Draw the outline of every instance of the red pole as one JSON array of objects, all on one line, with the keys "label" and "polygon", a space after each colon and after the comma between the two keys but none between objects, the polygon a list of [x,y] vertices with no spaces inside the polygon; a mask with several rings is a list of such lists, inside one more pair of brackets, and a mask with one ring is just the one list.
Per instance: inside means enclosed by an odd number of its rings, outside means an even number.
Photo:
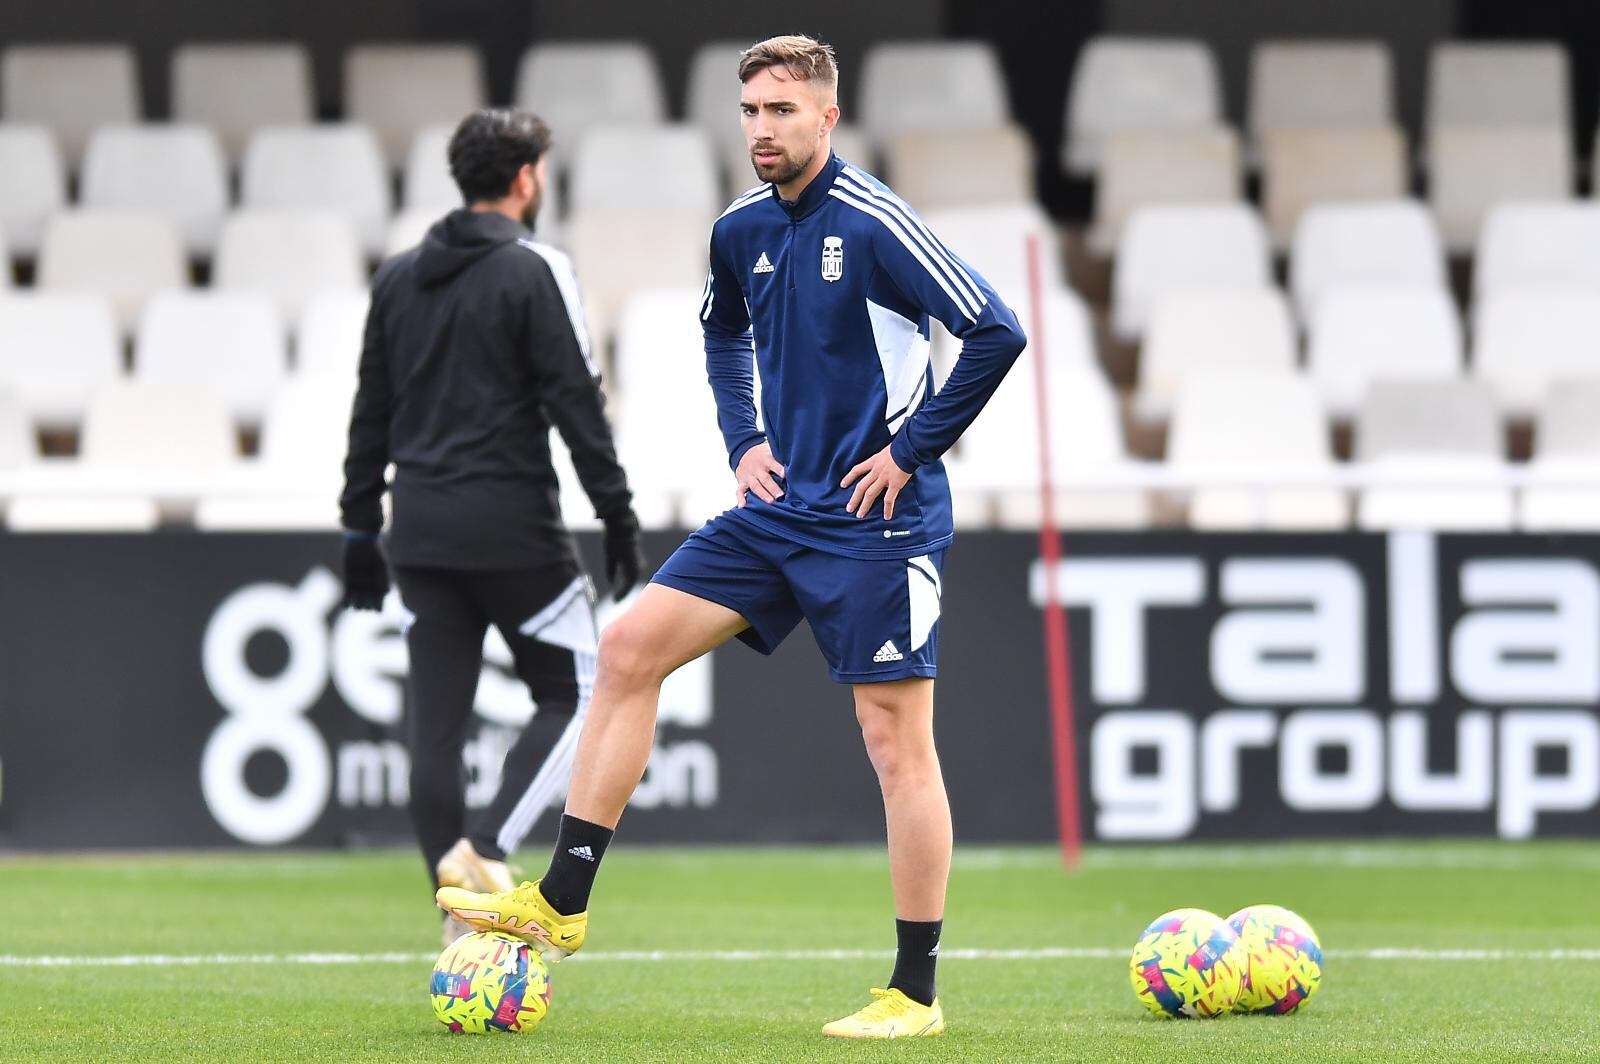
[{"label": "red pole", "polygon": [[1078,868],[1081,849],[1081,827],[1078,794],[1079,789],[1071,679],[1070,648],[1065,613],[1058,590],[1058,570],[1062,551],[1055,520],[1046,353],[1039,238],[1031,234],[1027,239],[1028,288],[1031,307],[1029,346],[1033,352],[1040,461],[1040,492],[1042,511],[1039,533],[1041,558],[1044,568],[1044,646],[1047,670],[1058,824],[1064,863],[1069,870]]}]

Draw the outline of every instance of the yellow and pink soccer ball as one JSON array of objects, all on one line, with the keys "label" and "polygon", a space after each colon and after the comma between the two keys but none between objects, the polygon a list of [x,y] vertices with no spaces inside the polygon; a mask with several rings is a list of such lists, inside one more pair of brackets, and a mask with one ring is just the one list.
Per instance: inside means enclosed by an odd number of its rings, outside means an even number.
[{"label": "yellow and pink soccer ball", "polygon": [[431,975],[430,990],[435,1016],[453,1032],[474,1034],[499,1033],[529,1034],[536,1029],[549,1010],[552,988],[549,972],[538,951],[513,936],[497,932],[474,932],[459,937],[442,952]]},{"label": "yellow and pink soccer ball", "polygon": [[1294,912],[1276,905],[1255,905],[1240,910],[1229,917],[1228,923],[1237,935],[1246,958],[1243,985],[1234,1009],[1243,1013],[1289,1014],[1305,1008],[1322,983],[1323,957],[1319,939],[1309,924]]},{"label": "yellow and pink soccer ball", "polygon": [[1130,974],[1136,997],[1150,1012],[1163,1017],[1211,1018],[1230,1012],[1241,992],[1245,961],[1236,932],[1227,922],[1215,914],[1202,909],[1186,908],[1165,913],[1146,928],[1135,946],[1130,961]]}]

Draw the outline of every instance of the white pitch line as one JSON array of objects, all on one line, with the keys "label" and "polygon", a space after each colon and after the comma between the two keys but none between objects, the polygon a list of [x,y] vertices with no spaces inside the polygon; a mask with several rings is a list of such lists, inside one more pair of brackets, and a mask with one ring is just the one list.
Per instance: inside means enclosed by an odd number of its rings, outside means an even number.
[{"label": "white pitch line", "polygon": [[[342,966],[428,963],[436,959],[436,954],[404,952],[349,953],[321,952],[282,954],[194,954],[67,955],[47,956],[0,955],[0,968],[235,966]],[[893,950],[751,950],[663,951],[609,951],[577,954],[572,960],[583,963],[616,962],[650,963],[656,962],[839,961],[893,959]],[[1540,950],[1381,948],[1376,949],[1327,951],[1330,960],[1421,961],[1600,961],[1600,949],[1562,949]],[[1023,949],[950,949],[941,951],[942,960],[1107,960],[1127,958],[1128,949],[1108,947],[1056,947]]]}]

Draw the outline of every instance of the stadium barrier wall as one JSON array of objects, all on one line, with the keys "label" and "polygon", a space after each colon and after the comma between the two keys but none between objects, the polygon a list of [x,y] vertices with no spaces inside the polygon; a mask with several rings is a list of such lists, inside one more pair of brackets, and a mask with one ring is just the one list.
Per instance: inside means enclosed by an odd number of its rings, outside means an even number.
[{"label": "stadium barrier wall", "polygon": [[[1213,535],[1180,532],[1064,535],[1057,589],[1069,608],[1085,837],[1094,840],[1255,839],[1367,835],[1596,836],[1600,820],[1600,538],[1487,535]],[[406,840],[407,757],[396,733],[406,659],[397,600],[382,615],[340,612],[334,536],[170,533],[128,536],[0,535],[0,848],[330,846]],[[629,840],[779,842],[881,839],[881,808],[845,689],[834,686],[803,628],[769,660],[735,644],[675,675],[665,693],[657,752],[623,829]],[[1042,841],[1056,837],[1039,609],[1045,583],[1034,534],[967,533],[952,548],[946,576],[937,726],[960,841]],[[491,638],[467,761],[470,803],[486,802],[503,752],[532,706]],[[649,556],[664,559],[681,535],[648,536]]]}]

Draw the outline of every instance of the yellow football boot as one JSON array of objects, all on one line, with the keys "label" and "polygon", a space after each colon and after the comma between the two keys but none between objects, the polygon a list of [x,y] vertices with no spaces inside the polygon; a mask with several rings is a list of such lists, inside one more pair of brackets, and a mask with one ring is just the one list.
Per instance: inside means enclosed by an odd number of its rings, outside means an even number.
[{"label": "yellow football boot", "polygon": [[909,998],[901,990],[872,988],[873,1001],[853,1014],[825,1025],[821,1031],[826,1036],[868,1039],[888,1039],[942,1035],[945,1029],[941,1006],[937,999],[930,1005],[923,1005]]},{"label": "yellow football boot", "polygon": [[509,890],[487,893],[479,893],[455,887],[441,887],[436,893],[436,905],[479,931],[501,931],[522,939],[539,950],[547,963],[554,964],[577,951],[584,942],[588,920],[587,911],[569,915],[558,914],[544,898],[537,882],[525,882]]}]

